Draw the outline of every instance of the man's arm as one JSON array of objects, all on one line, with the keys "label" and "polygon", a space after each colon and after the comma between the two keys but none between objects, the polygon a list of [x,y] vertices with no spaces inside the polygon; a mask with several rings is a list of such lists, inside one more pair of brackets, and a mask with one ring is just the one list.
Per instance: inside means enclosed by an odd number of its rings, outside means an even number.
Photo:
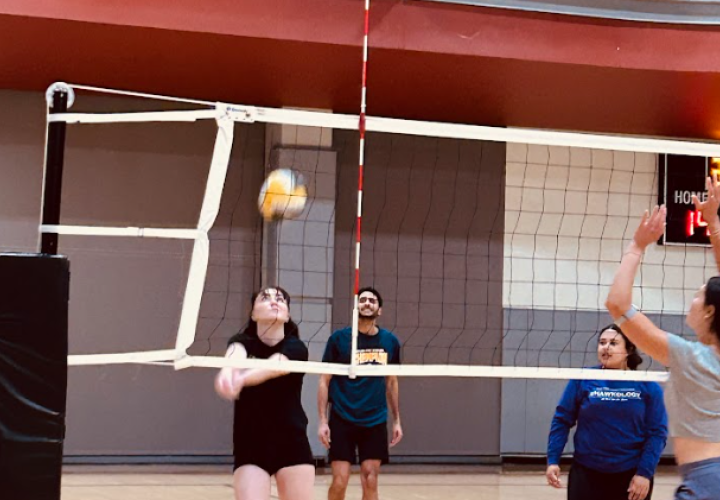
[{"label": "man's arm", "polygon": [[394,423],[400,423],[399,396],[399,385],[397,376],[386,376],[386,394],[388,405],[390,409]]},{"label": "man's arm", "polygon": [[318,390],[318,399],[317,397],[319,422],[322,423],[327,423],[328,419],[327,412],[328,402],[328,398],[329,386],[332,375],[328,374],[320,375]]},{"label": "man's arm", "polygon": [[390,446],[394,446],[401,441],[403,434],[401,423],[399,405],[399,385],[397,376],[386,376],[386,397],[393,421],[393,434]]},{"label": "man's arm", "polygon": [[328,403],[328,396],[329,386],[332,375],[326,374],[320,375],[318,390],[318,399],[317,397],[319,422],[318,436],[322,444],[328,449],[330,445],[330,433],[328,423],[328,417],[327,413]]}]

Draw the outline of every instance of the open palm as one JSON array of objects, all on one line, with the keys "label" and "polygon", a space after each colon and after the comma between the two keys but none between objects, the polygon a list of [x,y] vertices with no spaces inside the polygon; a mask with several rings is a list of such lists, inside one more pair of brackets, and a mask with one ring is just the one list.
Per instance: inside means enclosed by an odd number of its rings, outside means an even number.
[{"label": "open palm", "polygon": [[712,176],[706,179],[706,184],[707,196],[705,201],[701,201],[697,196],[693,195],[692,199],[696,209],[701,212],[704,220],[711,226],[716,227],[720,226],[720,221],[718,218],[718,211],[720,208],[720,187],[717,174],[713,172]]},{"label": "open palm", "polygon": [[646,210],[642,217],[641,221],[635,233],[634,238],[635,243],[639,248],[644,250],[647,246],[657,241],[662,235],[665,229],[666,209],[664,205],[660,207],[655,206],[651,213]]}]

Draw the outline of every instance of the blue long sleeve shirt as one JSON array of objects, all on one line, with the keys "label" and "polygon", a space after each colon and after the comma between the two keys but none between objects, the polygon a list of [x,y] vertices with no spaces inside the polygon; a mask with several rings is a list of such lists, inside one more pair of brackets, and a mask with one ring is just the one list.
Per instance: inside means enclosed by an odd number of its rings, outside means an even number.
[{"label": "blue long sleeve shirt", "polygon": [[636,469],[638,475],[648,478],[653,476],[666,442],[668,433],[666,414],[661,386],[653,382],[635,382],[592,380],[570,380],[558,405],[551,426],[548,443],[548,465],[558,464],[571,428],[577,424],[574,440],[575,449],[574,459],[583,466],[603,473],[614,473]]}]

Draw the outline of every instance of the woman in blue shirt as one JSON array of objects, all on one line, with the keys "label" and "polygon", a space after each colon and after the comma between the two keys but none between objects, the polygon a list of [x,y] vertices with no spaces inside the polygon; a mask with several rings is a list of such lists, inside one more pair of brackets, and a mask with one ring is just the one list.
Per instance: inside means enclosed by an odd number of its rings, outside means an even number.
[{"label": "woman in blue shirt", "polygon": [[[570,380],[558,405],[551,426],[548,445],[548,464],[546,475],[548,483],[557,488],[561,487],[559,462],[571,428],[578,424],[574,439],[575,451],[568,484],[568,500],[650,500],[652,491],[653,477],[667,438],[667,421],[662,390],[656,382],[645,382],[595,380]],[[643,362],[636,347],[615,324],[601,330],[598,346],[599,369],[634,370]]]}]

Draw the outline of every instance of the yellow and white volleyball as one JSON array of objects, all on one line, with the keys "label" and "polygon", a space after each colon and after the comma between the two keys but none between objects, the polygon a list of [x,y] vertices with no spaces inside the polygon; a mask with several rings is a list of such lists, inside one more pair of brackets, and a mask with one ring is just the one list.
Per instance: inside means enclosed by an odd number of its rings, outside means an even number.
[{"label": "yellow and white volleyball", "polygon": [[301,176],[289,169],[275,169],[268,175],[261,188],[258,204],[260,212],[264,219],[268,221],[293,218],[301,215],[307,200],[307,188],[303,181]]}]

